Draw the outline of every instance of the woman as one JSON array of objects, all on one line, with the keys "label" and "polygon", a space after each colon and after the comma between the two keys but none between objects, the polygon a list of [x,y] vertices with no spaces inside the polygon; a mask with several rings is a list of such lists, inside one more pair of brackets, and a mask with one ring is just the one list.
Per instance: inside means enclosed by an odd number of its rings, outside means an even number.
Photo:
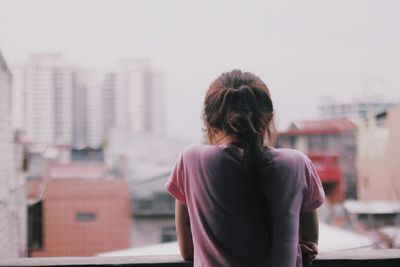
[{"label": "woman", "polygon": [[166,186],[167,190],[176,198],[176,226],[179,246],[183,258],[187,260],[194,259],[194,266],[286,266],[290,267],[302,265],[302,253],[305,262],[310,262],[316,257],[318,237],[318,222],[316,210],[324,201],[324,195],[320,180],[310,160],[303,153],[289,149],[275,149],[271,146],[274,140],[273,106],[267,86],[256,76],[248,72],[234,70],[228,73],[224,73],[212,83],[206,94],[204,104],[204,124],[210,145],[194,145],[186,148],[181,155]]}]

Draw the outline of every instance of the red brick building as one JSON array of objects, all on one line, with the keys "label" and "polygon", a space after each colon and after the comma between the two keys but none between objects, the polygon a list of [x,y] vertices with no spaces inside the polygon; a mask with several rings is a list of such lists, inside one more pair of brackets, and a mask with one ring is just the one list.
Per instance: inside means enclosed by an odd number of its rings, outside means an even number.
[{"label": "red brick building", "polygon": [[127,182],[122,179],[93,178],[93,173],[101,173],[101,167],[97,168],[93,165],[85,168],[87,174],[90,168],[91,178],[80,178],[72,176],[66,179],[64,174],[76,172],[76,167],[59,166],[55,167],[62,170],[64,178],[56,178],[58,172],[50,167],[49,172],[53,176],[43,182],[40,200],[35,204],[31,204],[30,220],[37,224],[30,224],[30,239],[31,247],[30,256],[35,257],[68,256],[92,256],[101,252],[116,250],[130,247],[131,215],[130,210],[131,199]]},{"label": "red brick building", "polygon": [[356,151],[356,135],[357,127],[353,122],[347,119],[324,119],[326,120],[304,121],[292,123],[288,130],[279,134],[277,145],[279,147],[292,148],[300,150],[304,153],[312,160],[321,179],[327,196],[329,201],[333,203],[341,202],[345,198],[356,198],[356,188],[357,175],[355,163]]}]

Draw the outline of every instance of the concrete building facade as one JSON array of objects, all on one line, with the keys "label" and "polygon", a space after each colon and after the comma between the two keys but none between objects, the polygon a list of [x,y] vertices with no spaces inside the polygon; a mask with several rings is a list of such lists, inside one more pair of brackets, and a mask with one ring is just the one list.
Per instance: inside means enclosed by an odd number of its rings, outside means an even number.
[{"label": "concrete building facade", "polygon": [[26,204],[24,186],[24,176],[22,172],[22,152],[15,139],[11,121],[11,110],[12,76],[4,59],[0,52],[0,152],[0,226],[0,258],[10,258],[26,256],[27,249],[26,234]]},{"label": "concrete building facade", "polygon": [[115,115],[115,93],[114,93],[116,81],[116,73],[108,73],[104,75],[103,80],[101,84],[101,102],[102,114],[101,112],[102,118],[102,130],[103,138],[109,138],[112,130],[110,130],[114,127]]},{"label": "concrete building facade", "polygon": [[145,59],[127,59],[121,61],[116,71],[106,75],[103,84],[103,127],[105,136],[109,136],[111,130],[114,128],[135,132],[150,133],[157,135],[162,135],[164,131],[164,120],[163,75],[152,66],[150,61]]},{"label": "concrete building facade", "polygon": [[358,185],[358,192],[359,200],[372,201],[400,201],[400,167],[399,163],[400,155],[400,105],[379,113],[372,115],[360,122],[358,134],[358,142],[357,167],[359,176]]},{"label": "concrete building facade", "polygon": [[30,56],[26,63],[18,66],[13,70],[14,75],[13,114],[14,127],[25,132],[26,141],[30,142],[48,144],[71,144],[72,138],[72,97],[73,75],[72,68],[68,66],[63,59],[61,54],[35,54]]},{"label": "concrete building facade", "polygon": [[102,112],[101,89],[99,82],[99,76],[95,71],[86,69],[75,69],[74,74],[73,99],[73,139],[72,143],[73,147],[80,148],[87,146],[98,148],[100,146],[103,138],[102,135]]}]

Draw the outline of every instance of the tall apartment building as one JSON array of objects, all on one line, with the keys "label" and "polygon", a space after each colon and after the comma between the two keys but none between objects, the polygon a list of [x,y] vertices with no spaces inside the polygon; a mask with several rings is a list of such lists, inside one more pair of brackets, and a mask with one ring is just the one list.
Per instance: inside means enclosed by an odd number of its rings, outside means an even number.
[{"label": "tall apartment building", "polygon": [[26,256],[26,204],[24,186],[24,178],[19,169],[22,155],[20,148],[15,142],[11,121],[11,91],[12,77],[10,72],[4,59],[0,52],[0,152],[0,237],[0,259]]},{"label": "tall apartment building", "polygon": [[372,114],[376,114],[396,105],[396,103],[394,102],[385,101],[376,97],[371,98],[356,99],[352,101],[342,102],[328,100],[323,104],[319,108],[322,119],[326,119],[347,118],[357,122],[367,117]]},{"label": "tall apartment building", "polygon": [[111,129],[117,128],[134,132],[140,132],[151,133],[156,135],[160,135],[164,132],[163,117],[164,108],[163,103],[163,75],[158,71],[154,69],[149,60],[129,59],[121,61],[115,73],[106,75],[102,86],[103,92],[103,128],[107,137]]},{"label": "tall apartment building", "polygon": [[70,67],[63,59],[61,54],[36,54],[30,56],[26,63],[18,66],[13,71],[15,79],[13,91],[13,105],[12,110],[14,127],[25,132],[27,142],[43,144],[60,145],[71,145],[77,148],[86,146],[99,147],[104,139],[109,136],[111,129],[118,128],[125,131],[150,133],[162,136],[164,128],[163,113],[164,109],[163,88],[163,75],[152,66],[150,60],[130,59],[122,60],[114,72],[102,76],[91,70]]},{"label": "tall apartment building", "polygon": [[87,97],[87,85],[84,79],[81,79],[81,75],[74,73],[74,78],[73,95],[72,99],[73,107],[72,111],[73,113],[73,132],[72,145],[75,147],[82,147],[86,146],[88,140],[87,127],[88,120],[87,119],[87,111],[86,107]]},{"label": "tall apartment building", "polygon": [[114,95],[115,95],[116,74],[114,73],[107,73],[103,78],[101,88],[102,92],[101,96],[102,118],[102,129],[103,137],[110,138],[111,129],[114,127],[115,116],[114,112],[115,106],[115,99]]},{"label": "tall apartment building", "polygon": [[74,147],[78,147],[90,146],[95,148],[100,146],[102,141],[102,112],[101,108],[102,104],[101,99],[101,89],[98,75],[95,71],[84,69],[76,69],[74,72],[73,101],[73,141],[72,143]]},{"label": "tall apartment building", "polygon": [[13,119],[15,128],[25,131],[26,141],[35,143],[52,144],[71,144],[72,138],[72,105],[73,71],[63,59],[61,54],[35,54],[30,56],[26,63],[16,67],[13,72],[14,76],[13,95]]}]

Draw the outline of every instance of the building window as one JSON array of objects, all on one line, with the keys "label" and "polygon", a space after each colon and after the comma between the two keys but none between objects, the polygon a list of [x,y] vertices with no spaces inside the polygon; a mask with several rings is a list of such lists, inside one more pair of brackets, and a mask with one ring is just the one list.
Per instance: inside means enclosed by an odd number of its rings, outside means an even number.
[{"label": "building window", "polygon": [[36,203],[28,206],[28,248],[28,252],[30,256],[32,251],[40,250],[43,246],[43,225],[42,220],[43,216],[42,209],[42,202],[40,201]]},{"label": "building window", "polygon": [[76,214],[76,220],[79,221],[87,221],[85,222],[91,221],[95,221],[96,219],[96,215],[95,213],[85,212],[80,212]]},{"label": "building window", "polygon": [[383,112],[381,113],[376,115],[376,126],[379,127],[384,127],[386,123],[387,113],[388,112]]},{"label": "building window", "polygon": [[319,152],[323,151],[325,143],[324,142],[324,137],[319,135],[310,135],[308,138],[308,148],[309,152]]}]

